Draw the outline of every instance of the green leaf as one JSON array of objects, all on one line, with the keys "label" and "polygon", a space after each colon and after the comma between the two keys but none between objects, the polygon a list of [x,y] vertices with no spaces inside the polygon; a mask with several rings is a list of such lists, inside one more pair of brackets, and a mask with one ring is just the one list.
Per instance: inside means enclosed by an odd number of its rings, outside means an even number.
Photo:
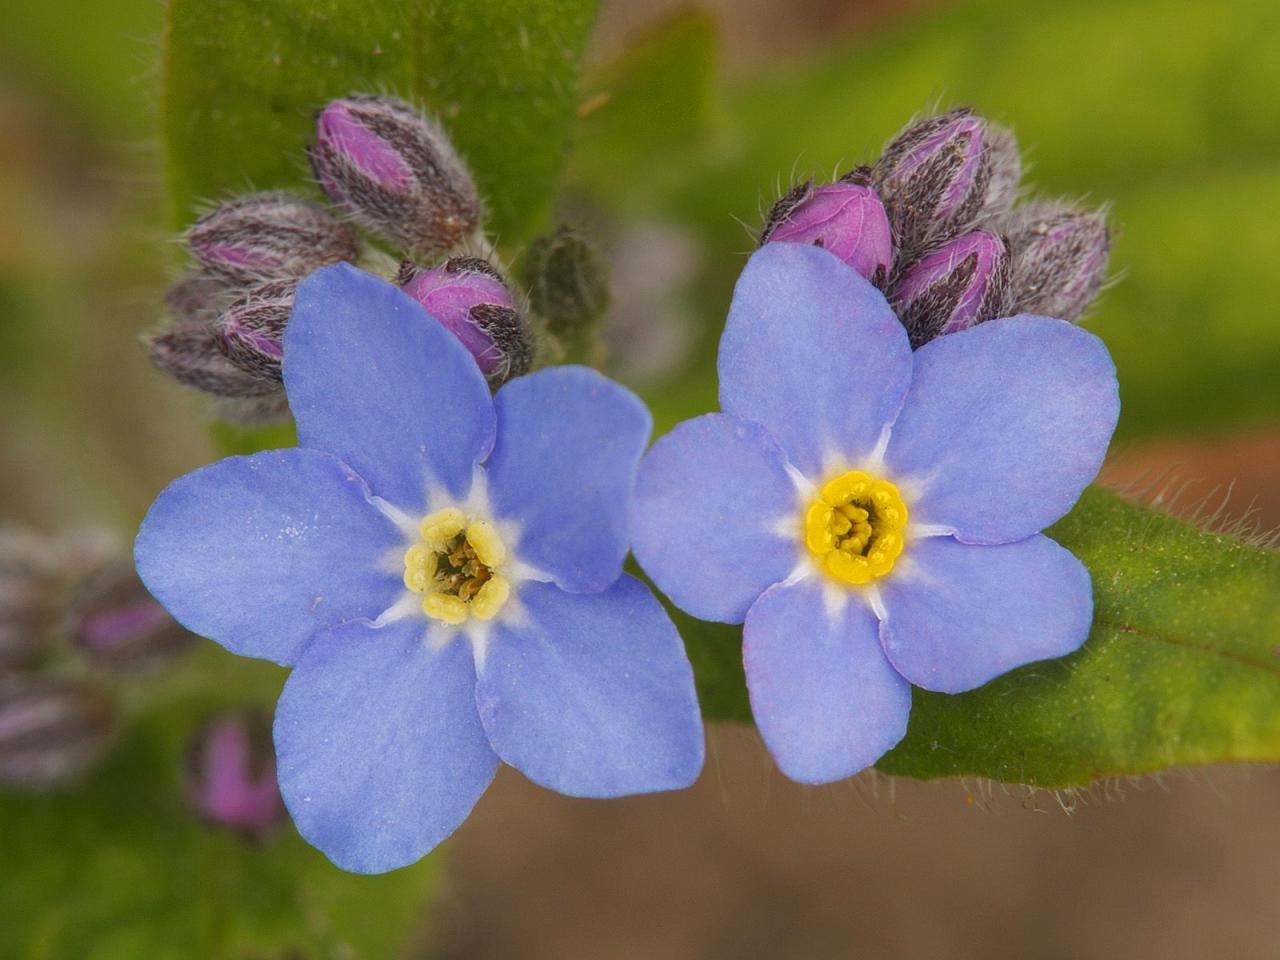
[{"label": "green leaf", "polygon": [[187,740],[196,725],[226,703],[222,691],[249,690],[266,698],[278,690],[283,671],[258,662],[242,661],[207,644],[179,674],[157,682],[169,686],[166,702],[146,711],[146,719],[130,729],[118,749],[84,787],[48,795],[0,794],[0,859],[7,879],[0,887],[0,956],[17,960],[190,960],[285,960],[292,956],[374,958],[394,957],[411,934],[426,897],[435,890],[440,857],[433,856],[415,866],[383,876],[358,876],[340,871],[298,836],[287,819],[277,834],[258,845],[199,822],[184,800],[181,777]]},{"label": "green leaf", "polygon": [[[1280,553],[1249,545],[1233,537],[1202,532],[1168,516],[1092,487],[1068,516],[1046,532],[1086,563],[1093,577],[1095,620],[1091,636],[1077,655],[1025,666],[965,695],[944,695],[915,690],[907,738],[876,765],[887,773],[923,778],[970,775],[1046,787],[1082,786],[1099,777],[1145,773],[1176,765],[1242,761],[1280,761]],[[740,663],[740,629],[699,624],[686,618],[681,622],[698,677],[704,709],[711,719],[743,720],[749,715]]]},{"label": "green leaf", "polygon": [[585,102],[576,133],[568,175],[577,185],[626,201],[641,214],[649,208],[663,178],[679,179],[687,175],[678,158],[707,141],[714,129],[717,53],[716,22],[706,13],[689,10],[670,17],[631,44],[619,57],[591,71],[584,81]]},{"label": "green leaf", "polygon": [[576,104],[579,61],[595,11],[595,0],[490,0],[482,4],[431,0],[220,0],[171,0],[165,39],[163,122],[173,215],[176,225],[188,223],[196,203],[250,188],[302,188],[308,180],[303,148],[310,139],[313,113],[329,99],[357,93],[385,92],[418,100],[439,117],[467,159],[493,214],[489,225],[503,243],[516,242],[536,229],[549,207],[562,164]]}]

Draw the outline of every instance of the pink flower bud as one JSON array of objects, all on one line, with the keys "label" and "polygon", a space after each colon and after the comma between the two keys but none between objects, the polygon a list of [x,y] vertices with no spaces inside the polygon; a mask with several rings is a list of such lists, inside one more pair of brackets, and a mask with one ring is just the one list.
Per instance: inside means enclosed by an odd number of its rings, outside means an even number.
[{"label": "pink flower bud", "polygon": [[1037,202],[1015,211],[1008,221],[1009,242],[1012,258],[1012,312],[1029,312],[1077,322],[1095,298],[1106,278],[1110,247],[1110,233],[1105,210],[1085,212],[1059,204]]},{"label": "pink flower bud", "polygon": [[188,755],[187,794],[194,808],[208,822],[234,830],[252,839],[259,839],[282,821],[285,811],[276,780],[276,764],[269,719],[260,712],[243,710],[228,713],[218,717],[197,732]]},{"label": "pink flower bud", "polygon": [[877,193],[869,184],[864,170],[855,170],[837,182],[816,187],[809,181],[799,185],[778,201],[770,211],[761,235],[761,242],[784,242],[817,245],[830,251],[867,279],[878,285],[883,285],[893,260],[892,236],[885,209]]},{"label": "pink flower bud", "polygon": [[43,652],[61,613],[62,584],[54,554],[46,540],[26,529],[0,529],[0,670],[30,662]]},{"label": "pink flower bud", "polygon": [[966,107],[909,124],[886,148],[872,170],[872,180],[884,202],[893,230],[899,256],[905,263],[930,248],[966,232],[980,220],[998,213],[1013,199],[1021,169],[1013,136],[1003,129],[996,131]]},{"label": "pink flower bud", "polygon": [[235,366],[258,379],[282,383],[283,334],[292,310],[296,281],[281,281],[254,288],[241,296],[219,317],[217,325],[217,342],[223,353]]},{"label": "pink flower bud", "polygon": [[1009,257],[1006,242],[1001,236],[985,231],[974,231],[939,248],[908,269],[891,292],[890,301],[909,334],[913,347],[919,347],[935,337],[957,332],[1000,315],[1004,312],[1009,284]]},{"label": "pink flower bud", "polygon": [[136,671],[154,668],[186,649],[195,638],[174,621],[159,603],[152,598],[140,581],[131,563],[124,561],[105,565],[85,581],[76,591],[70,606],[69,631],[73,641],[86,657],[96,664],[113,670]]},{"label": "pink flower bud", "polygon": [[89,770],[105,752],[113,737],[115,713],[111,700],[98,688],[85,682],[11,674],[0,676],[0,782],[13,786],[38,789],[59,785],[77,779]]},{"label": "pink flower bud", "polygon": [[227,359],[219,345],[219,338],[214,328],[202,319],[178,322],[152,333],[147,344],[151,360],[158,368],[179,382],[216,397],[242,398],[263,396],[281,392],[280,383],[250,374]]},{"label": "pink flower bud", "polygon": [[429,314],[453,333],[467,348],[494,389],[507,380],[527,371],[531,361],[533,347],[531,335],[515,305],[512,295],[488,261],[472,257],[456,257],[437,267],[423,270],[407,262],[402,268],[398,281],[406,293],[422,304]]},{"label": "pink flower bud", "polygon": [[316,178],[333,201],[343,207],[358,224],[392,242],[409,255],[428,258],[448,251],[478,228],[481,211],[479,195],[469,173],[442,129],[409,104],[390,98],[360,96],[331,102],[317,114],[316,144],[308,152]]},{"label": "pink flower bud", "polygon": [[281,192],[270,192],[249,195],[222,205],[196,222],[188,231],[185,238],[193,255],[207,271],[234,284],[248,285],[283,279],[300,279],[321,266],[342,261],[354,262],[360,253],[355,235],[349,227],[332,216],[322,207]]}]

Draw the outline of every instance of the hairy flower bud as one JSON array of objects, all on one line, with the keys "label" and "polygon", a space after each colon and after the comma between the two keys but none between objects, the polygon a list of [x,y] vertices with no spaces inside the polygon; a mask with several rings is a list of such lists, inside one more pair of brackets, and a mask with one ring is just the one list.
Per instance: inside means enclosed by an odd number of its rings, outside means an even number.
[{"label": "hairy flower bud", "polygon": [[973,231],[939,248],[906,271],[891,293],[890,300],[907,330],[913,347],[918,347],[938,336],[955,333],[1004,313],[1010,280],[1009,254],[1005,240],[999,235],[985,231]]},{"label": "hairy flower bud", "polygon": [[434,268],[422,269],[411,263],[404,263],[397,281],[404,291],[424,306],[428,313],[453,333],[471,353],[494,390],[504,382],[527,371],[532,359],[532,338],[510,292],[495,269],[485,260],[474,257],[455,257]]},{"label": "hairy flower bud", "polygon": [[207,271],[234,284],[247,285],[289,278],[299,279],[322,266],[342,261],[355,262],[359,252],[356,238],[350,227],[330,215],[323,207],[282,192],[269,192],[249,195],[224,204],[198,220],[188,231],[185,238],[193,255]]},{"label": "hairy flower bud", "polygon": [[237,288],[231,285],[224,279],[203,268],[197,268],[187,272],[166,291],[164,299],[165,305],[177,320],[212,322],[230,303],[235,296]]},{"label": "hairy flower bud", "polygon": [[[991,212],[989,204],[1006,202],[1017,183],[1016,147],[1007,132],[995,136],[996,150],[990,148],[987,123],[967,108],[961,108],[913,123],[890,142],[872,170],[872,181],[885,205],[900,259],[906,263],[928,248],[963,233]],[[992,198],[992,180],[998,166],[1001,198]]]},{"label": "hairy flower bud", "polygon": [[481,201],[470,175],[442,128],[404,101],[382,97],[360,96],[331,102],[317,114],[317,141],[308,151],[315,176],[332,200],[344,208],[357,223],[396,244],[403,252],[416,257],[431,257],[448,251],[472,233],[480,223]]},{"label": "hairy flower bud", "polygon": [[1007,225],[1012,262],[1011,311],[1035,313],[1076,322],[1082,317],[1105,281],[1110,248],[1110,233],[1105,209],[1086,213],[1060,204],[1036,203],[1015,211]]},{"label": "hairy flower bud", "polygon": [[550,332],[560,337],[575,338],[595,328],[609,307],[609,286],[608,269],[596,246],[570,226],[563,225],[531,242],[521,261],[521,278],[529,291],[531,309],[545,321]]},{"label": "hairy flower bud", "polygon": [[33,533],[17,529],[0,529],[0,670],[29,662],[42,652],[60,613],[61,586],[54,559],[46,541]]},{"label": "hairy flower bud", "polygon": [[198,731],[188,753],[187,794],[196,811],[209,822],[233,829],[252,838],[258,838],[282,821],[285,812],[276,781],[276,766],[269,719],[258,711],[236,711],[219,716]]},{"label": "hairy flower bud", "polygon": [[253,288],[238,299],[218,318],[216,342],[225,356],[238,368],[261,380],[282,383],[283,334],[292,310],[297,281],[280,281]]},{"label": "hairy flower bud", "polygon": [[837,182],[816,187],[809,181],[799,184],[774,204],[766,218],[759,243],[786,242],[817,245],[830,251],[867,279],[879,286],[885,282],[893,259],[892,235],[885,208],[875,190],[871,186],[867,168],[857,168]]},{"label": "hairy flower bud", "polygon": [[110,743],[114,732],[114,710],[111,700],[103,691],[87,683],[68,680],[9,675],[0,677],[0,782],[14,786],[36,788],[52,786],[76,779],[90,768],[103,754]]},{"label": "hairy flower bud", "polygon": [[90,660],[109,669],[125,671],[144,670],[162,664],[187,647],[194,638],[174,620],[143,586],[130,562],[119,562],[104,566],[82,583],[73,596],[70,604],[69,633],[74,643]]},{"label": "hairy flower bud", "polygon": [[1021,158],[1016,139],[1012,131],[1000,125],[988,123],[984,133],[987,154],[990,162],[990,173],[986,200],[979,219],[984,222],[1004,216],[1012,207],[1017,197],[1022,173]]},{"label": "hairy flower bud", "polygon": [[179,382],[217,397],[240,398],[266,396],[281,390],[279,382],[253,375],[232,363],[220,348],[218,332],[209,324],[200,320],[177,322],[151,334],[147,345],[151,359],[158,368]]}]

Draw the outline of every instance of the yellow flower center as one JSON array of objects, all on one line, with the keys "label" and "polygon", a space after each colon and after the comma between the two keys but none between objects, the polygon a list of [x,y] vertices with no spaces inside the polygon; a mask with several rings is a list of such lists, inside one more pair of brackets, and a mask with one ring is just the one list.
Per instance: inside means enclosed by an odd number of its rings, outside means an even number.
[{"label": "yellow flower center", "polygon": [[507,557],[506,547],[496,530],[487,521],[470,519],[459,510],[451,508],[429,515],[422,520],[420,527],[421,541],[410,546],[404,556],[404,584],[410,590],[423,596],[422,607],[427,616],[454,625],[463,623],[471,617],[481,620],[490,620],[500,611],[510,595],[510,583],[498,573]]},{"label": "yellow flower center", "polygon": [[806,510],[803,519],[805,542],[819,567],[832,578],[844,584],[862,585],[884,576],[892,569],[905,544],[904,533],[909,513],[896,486],[888,481],[874,478],[862,471],[849,471],[834,478],[821,487],[817,497]]}]

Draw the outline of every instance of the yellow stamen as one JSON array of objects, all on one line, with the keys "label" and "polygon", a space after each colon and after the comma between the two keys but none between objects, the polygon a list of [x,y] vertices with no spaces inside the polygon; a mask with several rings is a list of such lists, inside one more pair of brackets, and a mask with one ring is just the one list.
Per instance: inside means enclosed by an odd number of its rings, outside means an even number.
[{"label": "yellow stamen", "polygon": [[889,481],[872,477],[862,471],[849,471],[827,481],[820,489],[817,497],[806,509],[803,520],[805,543],[821,570],[839,582],[851,585],[864,585],[890,573],[905,545],[904,531],[910,514],[896,486]]},{"label": "yellow stamen", "polygon": [[482,586],[471,602],[471,613],[477,620],[486,621],[492,619],[500,610],[510,596],[510,586],[506,578],[499,576],[494,576]]},{"label": "yellow stamen", "polygon": [[422,604],[424,612],[430,617],[452,625],[457,625],[467,621],[470,612],[466,603],[456,596],[443,593],[434,592],[425,595]]},{"label": "yellow stamen", "polygon": [[510,582],[498,573],[508,556],[506,546],[492,524],[486,520],[469,518],[460,509],[450,508],[424,517],[419,526],[421,541],[408,547],[404,555],[403,583],[408,590],[423,595],[422,608],[427,616],[451,625],[460,625],[473,616],[480,620],[490,620],[498,614],[511,596]]}]

